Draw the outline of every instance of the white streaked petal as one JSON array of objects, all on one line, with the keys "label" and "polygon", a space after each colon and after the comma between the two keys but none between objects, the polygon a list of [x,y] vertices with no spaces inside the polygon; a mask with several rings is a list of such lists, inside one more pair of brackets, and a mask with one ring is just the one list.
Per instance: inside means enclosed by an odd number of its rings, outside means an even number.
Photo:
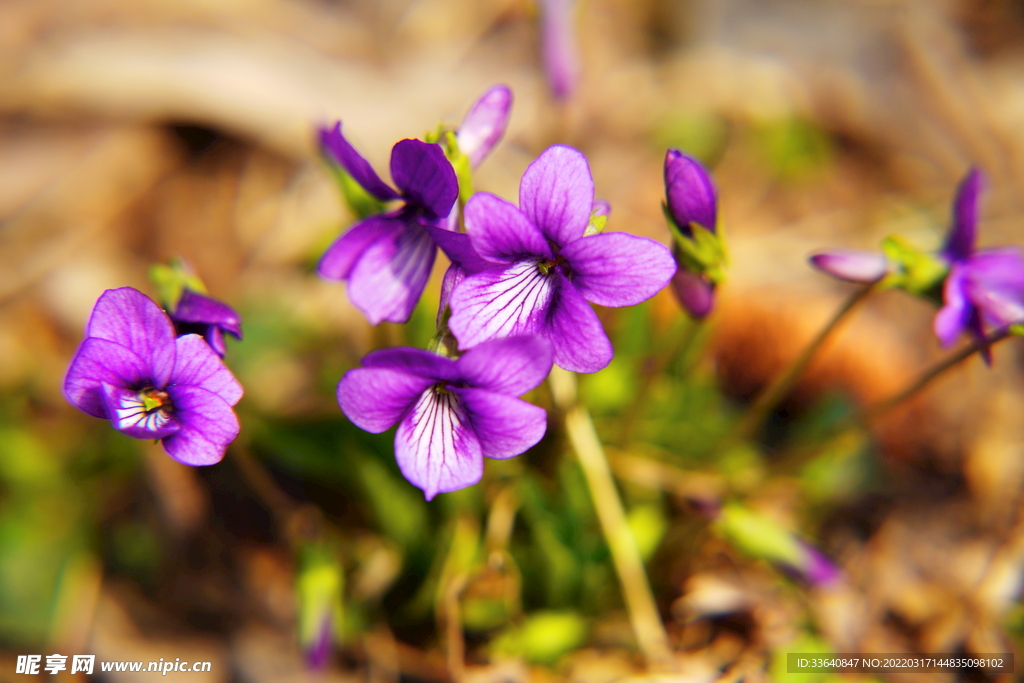
[{"label": "white streaked petal", "polygon": [[517,262],[505,267],[490,269],[468,277],[455,288],[451,298],[452,316],[448,324],[458,340],[461,349],[468,349],[490,339],[539,333],[544,326],[546,313],[553,296],[553,275],[542,273],[539,268],[540,260],[530,259]]},{"label": "white streaked petal", "polygon": [[113,426],[128,435],[136,438],[151,439],[159,439],[174,433],[179,429],[179,424],[171,415],[170,405],[147,410],[142,392],[104,384],[105,403]]},{"label": "white streaked petal", "polygon": [[483,458],[479,441],[472,429],[465,409],[456,395],[435,385],[422,392],[413,408],[402,421],[396,433],[395,448],[397,462],[404,476],[412,483],[423,490],[427,499],[432,499],[437,493],[457,490],[477,483],[483,474]]}]

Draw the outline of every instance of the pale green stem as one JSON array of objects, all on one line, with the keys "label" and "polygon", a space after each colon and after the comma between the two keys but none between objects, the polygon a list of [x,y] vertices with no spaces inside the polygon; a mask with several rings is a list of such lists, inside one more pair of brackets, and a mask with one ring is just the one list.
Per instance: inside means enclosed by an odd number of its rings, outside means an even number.
[{"label": "pale green stem", "polygon": [[607,458],[588,411],[576,401],[575,376],[557,367],[552,370],[549,380],[555,403],[566,410],[565,421],[567,435],[577,455],[593,500],[602,531],[609,548],[615,569],[619,579],[630,620],[638,645],[651,669],[670,670],[675,669],[675,661],[637,545],[627,522],[626,515],[611,473]]},{"label": "pale green stem", "polygon": [[755,435],[769,413],[787,396],[815,356],[846,316],[858,307],[874,289],[874,283],[856,290],[844,303],[828,323],[811,341],[786,369],[778,375],[766,389],[759,394],[742,419],[738,428],[739,435],[749,438]]}]

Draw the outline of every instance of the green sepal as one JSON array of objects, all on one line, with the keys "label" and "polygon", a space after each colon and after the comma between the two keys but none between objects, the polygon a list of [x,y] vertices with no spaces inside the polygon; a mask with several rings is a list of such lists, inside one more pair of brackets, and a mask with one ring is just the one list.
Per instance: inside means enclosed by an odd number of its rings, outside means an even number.
[{"label": "green sepal", "polygon": [[949,264],[936,254],[917,248],[898,236],[891,236],[884,239],[881,246],[888,259],[897,265],[896,269],[882,280],[880,287],[901,289],[915,295],[925,297],[940,305],[942,304],[942,284],[949,272]]},{"label": "green sepal", "polygon": [[204,294],[208,291],[201,279],[193,273],[183,259],[176,257],[170,260],[169,265],[159,264],[153,264],[148,271],[148,277],[156,289],[159,302],[166,310],[173,311],[176,307],[185,289],[191,290],[197,293]]},{"label": "green sepal", "polygon": [[697,223],[689,223],[691,235],[687,235],[676,223],[665,202],[661,206],[668,222],[676,249],[674,250],[680,262],[680,266],[692,272],[703,275],[716,285],[725,281],[725,270],[728,265],[728,253],[724,235],[720,229],[715,232]]},{"label": "green sepal", "polygon": [[385,212],[385,204],[367,191],[342,167],[333,163],[328,163],[344,200],[350,211],[360,220]]},{"label": "green sepal", "polygon": [[588,225],[584,233],[584,237],[602,233],[606,226],[608,217],[607,215],[596,215],[597,209],[593,209],[591,213]]},{"label": "green sepal", "polygon": [[1014,324],[1009,327],[1009,333],[1014,336],[1024,336],[1024,324]]}]

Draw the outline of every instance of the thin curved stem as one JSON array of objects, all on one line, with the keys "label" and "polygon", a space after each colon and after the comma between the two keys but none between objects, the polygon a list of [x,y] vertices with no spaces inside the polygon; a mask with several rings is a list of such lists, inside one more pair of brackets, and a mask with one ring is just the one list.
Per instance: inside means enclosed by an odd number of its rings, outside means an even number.
[{"label": "thin curved stem", "polygon": [[866,422],[878,417],[916,394],[923,389],[935,379],[979,351],[986,349],[1010,335],[1009,329],[1004,329],[970,344],[946,359],[926,370],[907,386],[892,396],[864,409],[859,415],[861,421]]},{"label": "thin curved stem", "polygon": [[809,365],[817,353],[846,317],[860,305],[875,290],[875,282],[856,290],[845,302],[826,325],[784,371],[778,375],[766,389],[759,394],[740,422],[738,431],[741,436],[749,438],[757,432],[766,417],[787,395]]}]

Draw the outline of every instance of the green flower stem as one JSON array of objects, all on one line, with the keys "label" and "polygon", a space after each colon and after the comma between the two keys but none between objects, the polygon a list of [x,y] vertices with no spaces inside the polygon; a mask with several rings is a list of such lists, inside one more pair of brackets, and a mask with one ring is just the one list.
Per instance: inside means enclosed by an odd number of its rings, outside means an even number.
[{"label": "green flower stem", "polygon": [[935,379],[981,350],[985,349],[1010,336],[1009,329],[996,332],[983,339],[974,342],[968,345],[948,358],[936,364],[922,373],[906,387],[892,396],[864,409],[858,416],[861,422],[867,422],[876,418],[902,403],[922,390]]},{"label": "green flower stem", "polygon": [[675,669],[675,661],[638,548],[628,525],[623,506],[613,479],[607,458],[588,411],[576,401],[575,376],[557,367],[552,370],[549,380],[556,404],[566,410],[565,421],[567,435],[579,459],[622,589],[631,624],[640,649],[651,669],[670,670]]},{"label": "green flower stem", "polygon": [[778,375],[766,389],[761,392],[740,421],[738,432],[741,437],[750,438],[759,430],[766,417],[788,394],[818,352],[844,319],[860,305],[875,289],[875,284],[871,284],[856,290],[844,303],[828,323],[782,373]]}]

